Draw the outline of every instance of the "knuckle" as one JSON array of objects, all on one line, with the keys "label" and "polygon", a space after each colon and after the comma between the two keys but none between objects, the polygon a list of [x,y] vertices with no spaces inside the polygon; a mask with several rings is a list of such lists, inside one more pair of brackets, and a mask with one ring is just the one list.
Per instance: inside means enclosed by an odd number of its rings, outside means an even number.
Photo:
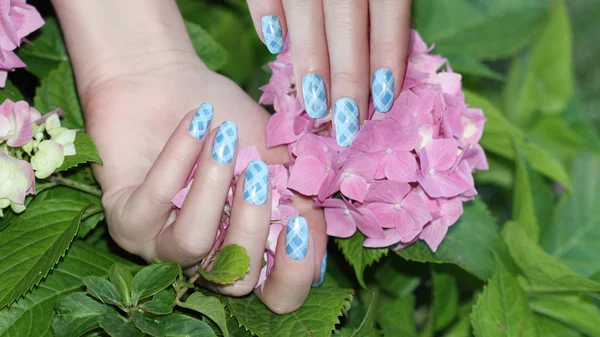
[{"label": "knuckle", "polygon": [[197,260],[201,258],[208,252],[193,236],[189,235],[175,235],[173,239],[174,241],[173,243],[176,248],[178,255],[182,257],[185,261]]},{"label": "knuckle", "polygon": [[[294,54],[294,58],[300,62],[307,62],[317,57],[321,57],[323,53],[323,49],[318,47],[316,43],[305,43],[298,45],[294,45],[292,48],[292,53]],[[298,47],[295,51],[294,47]]]},{"label": "knuckle", "polygon": [[302,303],[293,305],[288,303],[285,303],[280,301],[276,301],[272,303],[268,302],[264,304],[269,308],[269,309],[275,313],[280,315],[285,314],[287,314],[297,310],[302,306]]},{"label": "knuckle", "polygon": [[338,71],[333,74],[332,79],[332,84],[342,87],[358,87],[362,86],[365,82],[358,74],[354,72],[344,71]]},{"label": "knuckle", "polygon": [[245,296],[249,294],[254,290],[254,286],[250,284],[247,282],[240,282],[235,284],[232,286],[220,288],[220,292],[224,295],[235,297],[240,297]]}]

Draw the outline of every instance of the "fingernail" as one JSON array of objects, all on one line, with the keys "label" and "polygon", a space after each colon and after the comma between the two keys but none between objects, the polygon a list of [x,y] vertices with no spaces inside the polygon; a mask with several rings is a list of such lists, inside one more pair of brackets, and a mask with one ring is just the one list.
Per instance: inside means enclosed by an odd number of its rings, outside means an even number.
[{"label": "fingernail", "polygon": [[213,111],[213,106],[208,103],[204,103],[199,106],[189,126],[189,132],[192,136],[198,140],[202,139],[204,136],[212,119]]},{"label": "fingernail", "polygon": [[306,74],[302,80],[302,89],[304,101],[308,115],[312,118],[321,118],[327,113],[327,97],[325,89],[325,85],[322,77],[317,74]]},{"label": "fingernail", "polygon": [[337,144],[343,147],[347,147],[350,146],[356,135],[359,129],[359,120],[358,107],[355,101],[350,98],[345,97],[337,100],[334,107],[334,122]]},{"label": "fingernail", "polygon": [[394,81],[392,73],[388,69],[384,68],[379,68],[374,72],[372,80],[372,95],[375,109],[379,112],[385,113],[389,111],[391,107],[393,102],[394,92]]},{"label": "fingernail", "polygon": [[238,132],[236,124],[230,121],[227,121],[222,123],[219,127],[214,143],[212,154],[212,158],[218,162],[227,164],[232,162],[233,156],[235,152],[238,138]]},{"label": "fingernail", "polygon": [[317,287],[321,285],[323,283],[327,266],[327,255],[328,257],[327,250],[326,250],[322,260],[321,262],[320,271],[320,279],[312,284],[312,287]]},{"label": "fingernail", "polygon": [[268,49],[272,54],[278,54],[282,51],[283,47],[283,34],[279,20],[277,16],[273,15],[266,15],[262,17],[262,21],[261,23],[263,35]]},{"label": "fingernail", "polygon": [[286,228],[286,252],[288,256],[294,260],[302,260],[306,255],[308,251],[308,226],[305,218],[300,216],[295,216],[290,219]]},{"label": "fingernail", "polygon": [[259,160],[256,160],[249,163],[246,170],[243,195],[245,200],[251,204],[258,205],[262,205],[266,202],[268,190],[267,188],[268,184],[268,169],[265,163]]}]

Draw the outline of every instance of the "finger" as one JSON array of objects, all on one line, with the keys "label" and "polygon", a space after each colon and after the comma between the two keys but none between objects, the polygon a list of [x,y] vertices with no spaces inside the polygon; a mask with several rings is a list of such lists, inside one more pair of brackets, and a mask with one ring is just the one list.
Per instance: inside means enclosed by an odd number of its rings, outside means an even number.
[{"label": "finger", "polygon": [[184,267],[198,262],[210,249],[215,240],[217,232],[223,213],[224,206],[230,189],[233,176],[238,135],[237,127],[234,122],[226,121],[219,126],[218,130],[211,132],[207,140],[214,140],[212,146],[206,146],[201,153],[194,179],[183,205],[175,222],[164,229],[157,242],[157,254],[160,259],[179,263]]},{"label": "finger", "polygon": [[275,259],[275,264],[267,280],[256,290],[256,294],[267,307],[275,313],[282,314],[294,311],[301,307],[307,297],[313,282],[315,264],[314,245],[306,220],[301,215],[290,219],[289,223],[279,236]]},{"label": "finger", "polygon": [[345,1],[341,0],[330,0],[324,2],[325,18],[330,60],[332,86],[331,91],[334,102],[334,123],[337,141],[340,146],[347,147],[351,144],[359,129],[359,122],[365,119],[368,110],[369,88],[369,65],[368,24],[368,0]]},{"label": "finger", "polygon": [[281,0],[248,0],[247,3],[258,35],[262,41],[266,44],[269,51],[273,54],[279,54],[283,49],[286,27],[285,17]]},{"label": "finger", "polygon": [[230,222],[224,244],[236,244],[245,248],[250,260],[249,272],[241,279],[230,285],[220,286],[219,292],[234,296],[241,296],[250,293],[256,286],[261,271],[266,242],[270,227],[271,211],[270,189],[268,175],[268,166],[262,161],[253,161],[248,164],[245,172],[238,181],[232,207]]},{"label": "finger", "polygon": [[[213,112],[213,106],[205,102],[198,109],[187,114],[178,125],[147,175],[144,181],[132,194],[125,205],[122,217],[123,221],[114,223],[124,225],[110,228],[113,237],[132,242],[134,246],[138,243],[153,240],[166,223],[173,207],[172,200],[176,193],[183,188],[190,173],[203,147],[207,130],[209,130]],[[145,251],[139,254],[145,256]]]},{"label": "finger", "polygon": [[322,118],[328,111],[328,90],[330,81],[329,76],[329,59],[327,51],[327,45],[321,0],[308,0],[302,1],[290,0],[283,1],[289,32],[295,79],[301,79],[301,86],[298,86],[300,100],[311,118]]},{"label": "finger", "polygon": [[371,31],[370,36],[370,62],[372,77],[372,95],[375,109],[379,112],[385,112],[389,111],[401,88],[405,72],[410,30],[411,0],[370,0]]}]

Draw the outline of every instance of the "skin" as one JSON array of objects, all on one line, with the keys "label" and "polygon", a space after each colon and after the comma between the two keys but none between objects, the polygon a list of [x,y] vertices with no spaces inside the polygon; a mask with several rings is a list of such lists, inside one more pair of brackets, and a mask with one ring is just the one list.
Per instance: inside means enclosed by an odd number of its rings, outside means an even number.
[{"label": "skin", "polygon": [[[104,165],[94,167],[94,173],[103,190],[102,200],[111,236],[122,248],[149,261],[154,258],[177,262],[192,269],[209,250],[216,231],[231,178],[234,162],[224,166],[209,158],[217,126],[228,119],[239,126],[239,146],[255,145],[266,163],[284,163],[290,159],[285,148],[267,149],[263,131],[270,115],[230,80],[207,69],[195,53],[174,0],[53,0],[64,34],[74,68],[80,97],[86,120],[87,131],[96,143]],[[246,277],[229,286],[207,285],[212,289],[228,295],[241,296],[253,291],[275,313],[289,313],[303,305],[313,282],[320,279],[320,263],[326,248],[327,239],[322,211],[313,208],[311,200],[295,197],[294,205],[307,220],[310,231],[308,252],[305,258],[297,261],[289,258],[283,249],[277,249],[275,266],[266,282],[255,290],[268,228],[269,199],[264,205],[249,205],[238,192],[234,199],[230,229],[224,243],[238,243],[246,248],[251,259],[251,269]],[[384,56],[369,59],[366,18],[342,40],[330,43],[330,47],[353,49],[352,57],[342,63],[342,52],[327,52],[327,43],[334,37],[326,36],[324,26],[318,27],[308,36],[302,36],[299,16],[290,21],[289,33],[293,39],[313,47],[304,52],[292,44],[297,75],[309,70],[320,69],[333,96],[355,94],[363,117],[368,99],[368,70],[364,66],[378,67],[388,59],[397,79],[403,76],[402,66],[393,63],[406,51],[401,47]],[[215,107],[211,129],[200,141],[189,135],[188,127],[196,107],[207,101]],[[187,177],[198,157],[201,159],[194,184],[179,216],[172,214],[172,198],[185,184]],[[315,1],[311,8],[292,7],[303,2],[285,0],[285,17],[295,17],[294,10],[311,10],[321,15],[342,9],[340,1],[331,0],[332,8]],[[327,30],[343,33],[343,29],[332,19],[327,21]],[[256,1],[249,1],[253,17],[257,18]],[[278,246],[285,247],[285,229],[279,237]],[[382,6],[385,0],[374,1]],[[401,38],[397,43],[404,43],[407,39]]]}]

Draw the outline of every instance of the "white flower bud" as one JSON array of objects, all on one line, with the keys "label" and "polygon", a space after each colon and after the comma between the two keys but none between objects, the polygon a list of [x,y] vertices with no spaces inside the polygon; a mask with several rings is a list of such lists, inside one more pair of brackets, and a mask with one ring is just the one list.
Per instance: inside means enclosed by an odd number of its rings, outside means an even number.
[{"label": "white flower bud", "polygon": [[59,128],[56,133],[52,137],[52,139],[62,145],[64,150],[64,155],[67,156],[75,155],[76,153],[74,145],[74,142],[76,134],[76,130],[71,130],[64,128]]},{"label": "white flower bud", "polygon": [[63,164],[64,158],[64,150],[62,145],[53,140],[45,140],[40,143],[37,151],[31,159],[31,164],[35,172],[35,176],[40,179],[48,178],[55,170]]}]

